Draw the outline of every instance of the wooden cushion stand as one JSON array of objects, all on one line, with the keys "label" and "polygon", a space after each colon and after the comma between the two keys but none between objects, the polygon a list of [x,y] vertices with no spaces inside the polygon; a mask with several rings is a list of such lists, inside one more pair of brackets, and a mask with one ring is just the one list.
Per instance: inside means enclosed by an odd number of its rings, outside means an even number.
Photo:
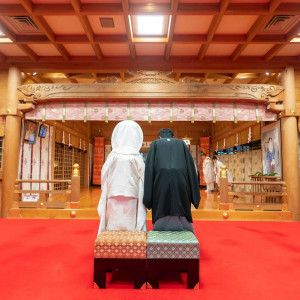
[{"label": "wooden cushion stand", "polygon": [[98,288],[106,288],[106,272],[116,269],[122,269],[133,273],[134,288],[138,289],[144,286],[146,282],[146,232],[142,231],[103,231],[97,238],[94,245],[94,282]]},{"label": "wooden cushion stand", "polygon": [[151,231],[147,233],[147,288],[159,289],[159,276],[162,271],[170,271],[187,272],[187,288],[190,289],[199,288],[199,243],[198,241],[192,232],[184,231]]}]

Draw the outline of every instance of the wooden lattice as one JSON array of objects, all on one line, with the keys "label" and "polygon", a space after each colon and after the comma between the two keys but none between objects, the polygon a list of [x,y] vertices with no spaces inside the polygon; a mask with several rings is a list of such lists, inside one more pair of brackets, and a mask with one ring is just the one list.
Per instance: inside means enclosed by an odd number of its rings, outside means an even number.
[{"label": "wooden lattice", "polygon": [[[74,148],[70,148],[69,146],[60,144],[61,143],[55,143],[55,151],[54,174],[54,179],[61,179],[68,180],[72,179],[72,175],[73,165],[77,162],[80,166],[80,185],[83,186],[84,184],[85,157],[85,153]],[[67,188],[66,184],[55,184],[55,189],[61,190]]]}]

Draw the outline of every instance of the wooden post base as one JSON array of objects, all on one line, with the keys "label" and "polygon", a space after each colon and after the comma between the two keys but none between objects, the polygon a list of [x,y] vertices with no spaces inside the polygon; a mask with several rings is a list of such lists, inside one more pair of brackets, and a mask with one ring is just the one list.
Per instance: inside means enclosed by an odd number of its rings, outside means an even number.
[{"label": "wooden post base", "polygon": [[145,284],[146,280],[146,259],[142,259],[110,258],[94,258],[94,281],[99,288],[104,289],[106,286],[106,272],[117,269],[125,270],[129,272],[132,272],[133,276],[134,285],[134,289],[139,289]]},{"label": "wooden post base", "polygon": [[147,281],[153,289],[159,289],[159,276],[161,272],[166,271],[170,271],[187,272],[187,289],[193,289],[198,286],[199,280],[199,259],[147,259]]}]

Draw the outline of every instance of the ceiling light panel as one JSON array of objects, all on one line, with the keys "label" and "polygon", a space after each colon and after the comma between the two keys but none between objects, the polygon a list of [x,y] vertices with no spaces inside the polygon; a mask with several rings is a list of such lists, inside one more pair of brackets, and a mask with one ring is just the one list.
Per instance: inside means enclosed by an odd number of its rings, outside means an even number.
[{"label": "ceiling light panel", "polygon": [[137,28],[137,35],[142,36],[146,36],[144,35],[151,36],[162,36],[164,33],[164,17],[161,15],[140,15],[136,17],[137,24],[136,22]]},{"label": "ceiling light panel", "polygon": [[[133,38],[158,38],[157,42],[165,42],[164,38],[167,38],[168,33],[170,16],[168,15],[131,15],[130,18]],[[137,39],[136,42],[140,42]]]}]

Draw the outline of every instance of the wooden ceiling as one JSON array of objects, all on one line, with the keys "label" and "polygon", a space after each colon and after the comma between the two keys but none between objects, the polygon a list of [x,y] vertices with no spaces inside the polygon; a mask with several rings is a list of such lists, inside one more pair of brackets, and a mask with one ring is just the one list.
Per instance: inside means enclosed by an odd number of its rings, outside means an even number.
[{"label": "wooden ceiling", "polygon": [[[24,73],[25,83],[62,83],[66,82],[79,83],[101,82],[110,76],[115,76],[121,82],[127,81],[134,76],[132,70],[160,70],[169,72],[169,77],[179,81],[188,76],[194,77],[201,82],[222,84],[237,83],[279,83],[281,71],[288,65],[293,65],[296,69],[300,69],[300,42],[291,42],[293,38],[300,36],[300,0],[154,0],[150,1],[136,0],[0,0],[0,69],[6,69],[12,64],[18,66]],[[162,38],[150,38],[134,35],[135,29],[133,20],[136,15],[164,15],[169,22],[167,36]],[[100,18],[111,18],[113,22],[114,28],[101,27]]]}]

